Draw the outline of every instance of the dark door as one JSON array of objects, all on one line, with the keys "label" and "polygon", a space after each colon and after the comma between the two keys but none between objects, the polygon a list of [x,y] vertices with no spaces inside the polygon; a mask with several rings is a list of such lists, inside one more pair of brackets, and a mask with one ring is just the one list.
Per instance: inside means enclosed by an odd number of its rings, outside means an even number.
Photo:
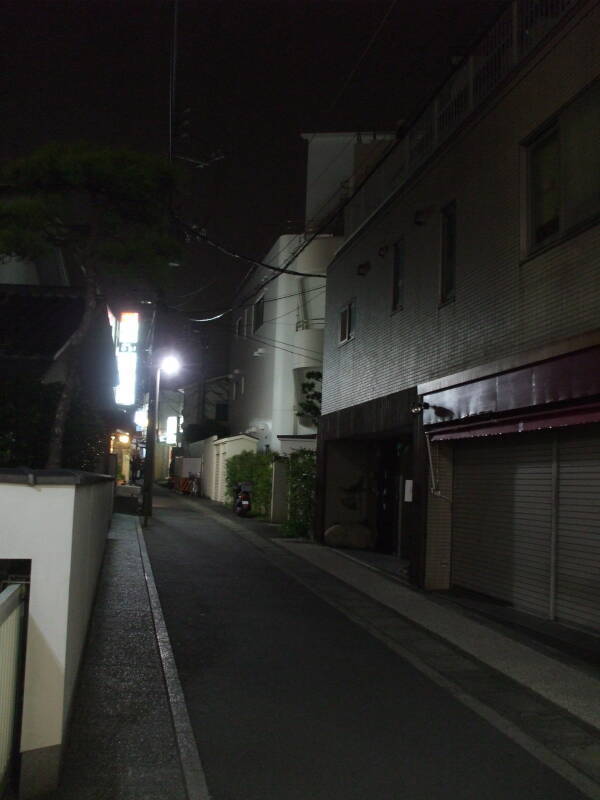
[{"label": "dark door", "polygon": [[379,446],[377,500],[377,526],[378,530],[377,545],[377,550],[384,553],[403,556],[405,545],[402,534],[402,528],[404,484],[408,467],[409,449],[409,443],[394,441],[382,441]]}]

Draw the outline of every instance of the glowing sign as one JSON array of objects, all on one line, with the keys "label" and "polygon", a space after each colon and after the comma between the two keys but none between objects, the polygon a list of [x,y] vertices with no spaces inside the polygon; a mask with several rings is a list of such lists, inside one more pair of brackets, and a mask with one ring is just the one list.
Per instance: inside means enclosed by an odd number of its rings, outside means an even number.
[{"label": "glowing sign", "polygon": [[177,416],[168,416],[166,422],[166,435],[165,439],[166,443],[171,444],[176,444],[177,440],[177,436],[178,420]]},{"label": "glowing sign", "polygon": [[120,315],[116,346],[116,354],[119,377],[119,385],[115,391],[115,400],[118,405],[133,405],[135,401],[137,362],[137,346],[139,331],[139,314],[135,312],[125,312]]},{"label": "glowing sign", "polygon": [[148,415],[147,408],[145,407],[140,409],[136,410],[134,417],[134,421],[137,427],[143,429],[148,428]]}]

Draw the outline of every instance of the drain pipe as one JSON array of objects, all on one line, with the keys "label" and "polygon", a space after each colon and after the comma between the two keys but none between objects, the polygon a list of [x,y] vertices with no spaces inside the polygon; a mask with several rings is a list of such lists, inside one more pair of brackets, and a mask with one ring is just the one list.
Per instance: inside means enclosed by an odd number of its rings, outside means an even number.
[{"label": "drain pipe", "polygon": [[440,489],[438,487],[438,483],[433,462],[430,435],[426,432],[424,432],[428,456],[429,465],[431,480],[430,493],[435,496],[445,500],[449,503],[452,504],[452,499],[442,494]]}]

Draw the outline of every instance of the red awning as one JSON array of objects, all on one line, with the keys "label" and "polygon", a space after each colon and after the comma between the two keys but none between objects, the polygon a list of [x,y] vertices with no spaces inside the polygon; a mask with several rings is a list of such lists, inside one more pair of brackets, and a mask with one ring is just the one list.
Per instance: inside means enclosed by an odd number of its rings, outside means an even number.
[{"label": "red awning", "polygon": [[426,429],[427,434],[432,442],[500,435],[545,430],[562,427],[600,422],[600,403],[580,405],[557,409],[529,413],[522,415],[491,419],[477,422],[472,419],[456,424]]}]

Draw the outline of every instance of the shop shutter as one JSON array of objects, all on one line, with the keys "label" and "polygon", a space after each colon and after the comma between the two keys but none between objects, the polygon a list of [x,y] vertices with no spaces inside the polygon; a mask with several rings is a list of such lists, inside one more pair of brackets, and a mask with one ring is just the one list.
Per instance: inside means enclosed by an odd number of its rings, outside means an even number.
[{"label": "shop shutter", "polygon": [[559,500],[557,548],[556,598],[555,612],[557,621],[589,628],[596,632],[600,631],[600,429],[595,425],[576,430],[564,431],[559,434]]},{"label": "shop shutter", "polygon": [[536,615],[549,616],[552,512],[552,434],[533,433],[458,442],[454,449],[454,475],[452,549],[452,584],[497,598]]}]

